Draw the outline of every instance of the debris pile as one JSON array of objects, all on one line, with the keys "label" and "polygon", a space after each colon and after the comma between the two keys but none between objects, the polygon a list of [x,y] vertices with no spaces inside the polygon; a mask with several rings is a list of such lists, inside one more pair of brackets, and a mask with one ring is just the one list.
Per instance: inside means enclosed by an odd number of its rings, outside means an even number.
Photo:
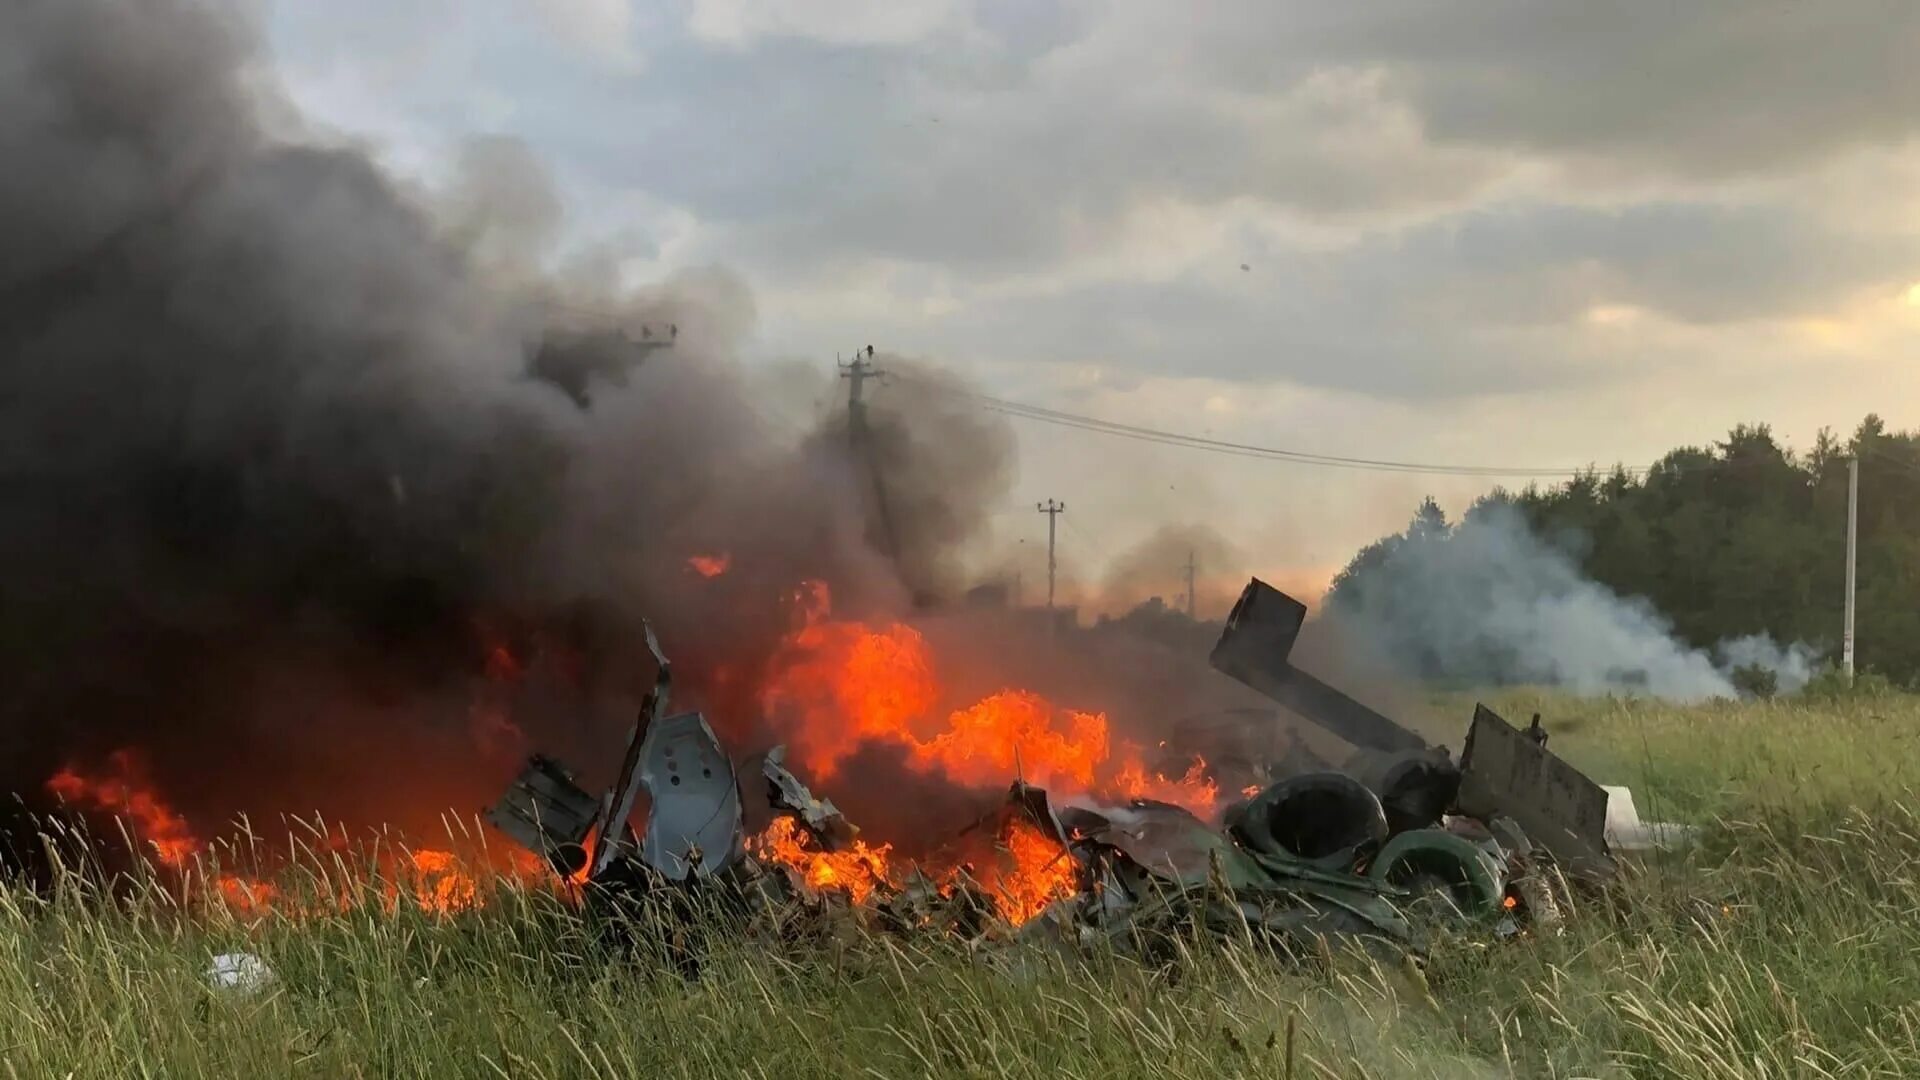
[{"label": "debris pile", "polygon": [[[589,908],[617,910],[643,896],[695,893],[726,898],[729,910],[854,914],[889,929],[1006,938],[1054,935],[1077,942],[1104,938],[1139,946],[1161,931],[1201,926],[1256,937],[1285,952],[1322,951],[1331,937],[1391,950],[1417,950],[1432,919],[1464,921],[1503,935],[1557,922],[1568,882],[1603,882],[1616,871],[1607,847],[1608,793],[1547,750],[1542,728],[1517,729],[1483,705],[1477,708],[1460,760],[1287,661],[1306,614],[1304,605],[1256,579],[1243,592],[1212,655],[1212,665],[1357,748],[1337,771],[1307,752],[1260,764],[1266,782],[1248,786],[1213,827],[1182,805],[1141,797],[1114,806],[1080,793],[1056,803],[1044,789],[1015,779],[1000,807],[948,840],[938,874],[860,838],[859,829],[790,769],[782,746],[763,754],[759,771],[773,823],[750,837],[736,764],[700,713],[667,714],[671,666],[648,631],[659,675],[642,706],[614,786],[596,800],[553,760],[535,755],[489,816],[493,824],[583,889]],[[648,805],[642,829],[630,822],[643,797]]]}]

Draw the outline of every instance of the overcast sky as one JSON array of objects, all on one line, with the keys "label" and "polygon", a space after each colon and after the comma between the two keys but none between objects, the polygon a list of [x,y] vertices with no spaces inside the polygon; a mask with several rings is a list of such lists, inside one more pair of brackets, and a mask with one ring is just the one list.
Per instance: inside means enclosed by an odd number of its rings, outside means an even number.
[{"label": "overcast sky", "polygon": [[[1899,427],[1920,426],[1920,10],[1915,0],[1431,0],[1088,3],[1026,0],[278,0],[267,21],[279,78],[309,117],[370,144],[399,173],[432,179],[473,135],[514,135],[538,153],[562,191],[576,243],[616,244],[631,282],[716,263],[747,281],[758,313],[747,359],[816,359],[863,344],[947,364],[999,397],[1122,421],[1320,453],[1529,468],[1648,462],[1673,444],[1710,442],[1738,421],[1764,421],[1802,447],[1823,424],[1846,430],[1872,409]],[[1045,531],[1034,500],[1066,499],[1065,555],[1082,566],[1118,556],[1158,524],[1212,523],[1246,554],[1224,572],[1321,577],[1369,539],[1402,525],[1423,493],[1460,508],[1487,482],[1324,470],[1222,457],[1021,423],[1021,473],[1002,527],[1036,553]]]}]

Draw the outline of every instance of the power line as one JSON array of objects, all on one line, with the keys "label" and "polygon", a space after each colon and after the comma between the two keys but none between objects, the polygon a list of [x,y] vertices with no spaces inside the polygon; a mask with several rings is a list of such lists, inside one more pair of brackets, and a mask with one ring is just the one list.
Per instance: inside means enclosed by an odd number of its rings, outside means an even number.
[{"label": "power line", "polygon": [[1248,444],[1145,427],[1040,407],[938,385],[904,375],[898,377],[930,392],[949,394],[964,398],[989,411],[1023,419],[1144,442],[1188,448],[1229,455],[1323,467],[1433,475],[1508,477],[1570,478],[1597,471],[1593,469],[1447,465],[1342,456]]},{"label": "power line", "polygon": [[1011,403],[985,402],[987,410],[1023,419],[1147,442],[1244,457],[1331,468],[1416,474],[1488,477],[1518,476],[1546,478],[1571,478],[1590,470],[1444,465],[1345,457],[1247,444],[1145,428],[1050,411],[1015,407]]},{"label": "power line", "polygon": [[[1766,467],[1778,463],[1766,460],[1738,461],[1714,459],[1698,462],[1664,462],[1650,467],[1633,467],[1617,464],[1603,473],[1598,467],[1568,468],[1436,464],[1334,455],[1249,444],[1156,429],[1020,403],[941,385],[909,375],[898,376],[924,390],[966,399],[986,410],[1013,417],[1132,440],[1255,459],[1329,468],[1410,474],[1492,478],[1512,477],[1558,479],[1620,475],[1644,480],[1657,470],[1667,474]],[[1874,451],[1874,456],[1920,475],[1920,466]]]}]

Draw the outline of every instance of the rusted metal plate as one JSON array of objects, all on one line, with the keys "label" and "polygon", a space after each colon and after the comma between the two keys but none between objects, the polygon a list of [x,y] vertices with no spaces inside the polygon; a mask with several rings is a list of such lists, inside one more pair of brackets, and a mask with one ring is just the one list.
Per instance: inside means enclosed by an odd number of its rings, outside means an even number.
[{"label": "rusted metal plate", "polygon": [[1519,824],[1533,844],[1548,850],[1564,873],[1591,878],[1611,877],[1616,868],[1604,841],[1608,797],[1600,786],[1482,704],[1477,706],[1461,761],[1461,782],[1457,801],[1459,812],[1486,821],[1505,815]]}]

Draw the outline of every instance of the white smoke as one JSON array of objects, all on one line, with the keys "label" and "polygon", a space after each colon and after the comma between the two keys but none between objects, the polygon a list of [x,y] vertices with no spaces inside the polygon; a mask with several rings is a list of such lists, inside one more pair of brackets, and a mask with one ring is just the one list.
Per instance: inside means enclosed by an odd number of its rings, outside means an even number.
[{"label": "white smoke", "polygon": [[1684,702],[1738,696],[1732,673],[1746,666],[1772,673],[1778,693],[1798,690],[1814,674],[1815,652],[1802,643],[1780,646],[1762,634],[1721,643],[1710,650],[1693,649],[1675,638],[1670,622],[1641,597],[1623,597],[1584,576],[1567,554],[1535,537],[1517,511],[1496,503],[1482,508],[1457,526],[1443,531],[1415,528],[1413,538],[1392,538],[1363,557],[1363,568],[1339,584],[1328,605],[1328,620],[1349,638],[1369,644],[1403,672],[1419,678],[1476,683],[1520,683],[1560,687],[1579,694],[1631,693]]},{"label": "white smoke", "polygon": [[1803,643],[1797,642],[1782,646],[1765,634],[1756,634],[1722,641],[1713,648],[1721,670],[1729,672],[1750,667],[1771,673],[1776,680],[1778,691],[1788,693],[1801,689],[1817,674],[1819,657],[1815,650]]}]

